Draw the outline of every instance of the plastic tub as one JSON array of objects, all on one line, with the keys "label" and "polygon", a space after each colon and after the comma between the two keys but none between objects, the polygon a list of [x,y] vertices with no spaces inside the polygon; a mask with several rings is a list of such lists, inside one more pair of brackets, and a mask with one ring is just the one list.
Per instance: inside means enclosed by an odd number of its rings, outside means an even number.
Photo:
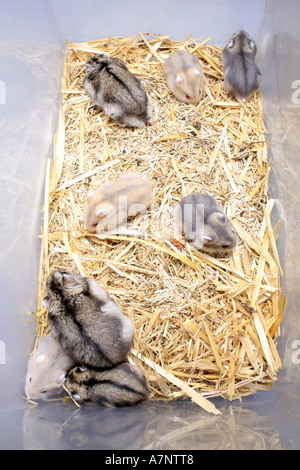
[{"label": "plastic tub", "polygon": [[[1,279],[0,332],[0,448],[5,449],[206,449],[240,448],[251,449],[300,449],[300,327],[298,287],[300,283],[299,259],[300,255],[298,206],[300,167],[298,152],[300,144],[297,135],[300,124],[300,5],[297,0],[275,1],[247,0],[240,2],[233,0],[194,1],[164,0],[81,1],[73,0],[13,0],[0,3],[0,130],[1,134],[0,183],[0,241]],[[257,61],[263,76],[261,88],[266,123],[269,134],[272,169],[271,190],[276,206],[275,220],[281,219],[278,244],[284,274],[282,285],[287,297],[279,344],[283,368],[270,392],[259,392],[240,401],[227,402],[221,399],[214,400],[222,413],[219,417],[209,415],[187,399],[169,403],[148,403],[129,409],[82,408],[78,413],[73,404],[47,403],[31,408],[23,398],[27,357],[33,346],[35,326],[27,312],[36,309],[40,243],[41,210],[46,162],[53,152],[53,139],[57,124],[60,101],[60,78],[62,70],[65,39],[80,42],[112,36],[131,36],[141,31],[171,35],[172,39],[186,39],[189,33],[195,38],[211,36],[210,43],[223,46],[236,29],[246,29],[258,42]]]}]

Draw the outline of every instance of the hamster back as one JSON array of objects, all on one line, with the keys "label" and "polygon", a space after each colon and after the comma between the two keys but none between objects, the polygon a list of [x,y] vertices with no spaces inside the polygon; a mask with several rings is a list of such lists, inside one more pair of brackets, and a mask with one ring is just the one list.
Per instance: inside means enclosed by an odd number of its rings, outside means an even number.
[{"label": "hamster back", "polygon": [[167,86],[177,99],[185,103],[197,105],[202,97],[205,85],[205,77],[202,68],[196,55],[183,50],[178,50],[169,56],[164,65],[164,70]]},{"label": "hamster back", "polygon": [[185,237],[191,244],[196,249],[208,252],[224,252],[232,250],[236,244],[237,240],[236,236],[232,228],[229,220],[213,197],[207,194],[197,193],[193,193],[185,196],[175,208],[175,222],[177,231]]},{"label": "hamster back", "polygon": [[153,193],[150,182],[135,174],[128,174],[114,181],[105,184],[98,190],[89,195],[86,202],[84,210],[84,226],[91,232],[101,232],[106,229],[110,231],[115,229],[126,222],[128,217],[132,217],[146,210],[153,200]]},{"label": "hamster back", "polygon": [[79,403],[93,403],[105,406],[118,407],[135,405],[148,398],[149,392],[146,379],[141,369],[137,366],[123,363],[109,369],[100,369],[81,367],[76,366],[69,371],[66,381],[66,386],[68,390]]},{"label": "hamster back", "polygon": [[47,280],[46,293],[44,300],[44,304],[47,309],[51,329],[56,335],[66,353],[77,363],[97,367],[106,367],[122,362],[126,357],[132,343],[133,327],[131,320],[122,313],[120,309],[95,280],[87,278],[75,273],[68,273],[60,271],[54,271]]},{"label": "hamster back", "polygon": [[224,71],[224,86],[227,91],[243,101],[247,101],[250,97],[259,87],[261,80],[261,75],[260,71],[255,63],[255,58],[257,50],[257,47],[254,41],[247,32],[243,30],[240,30],[233,34],[233,35],[222,51],[222,59]]},{"label": "hamster back", "polygon": [[110,117],[123,126],[142,127],[146,124],[152,124],[152,109],[145,88],[139,79],[129,71],[127,65],[119,58],[111,58],[107,56],[100,55],[91,57],[86,64],[86,73],[83,84],[86,91],[94,104],[98,106]]}]

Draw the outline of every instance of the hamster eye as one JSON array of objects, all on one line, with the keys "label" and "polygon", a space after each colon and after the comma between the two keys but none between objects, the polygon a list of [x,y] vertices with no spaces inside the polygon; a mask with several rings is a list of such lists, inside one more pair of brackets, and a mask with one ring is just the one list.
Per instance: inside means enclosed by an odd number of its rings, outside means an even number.
[{"label": "hamster eye", "polygon": [[47,392],[48,391],[44,390],[40,392],[43,394]]},{"label": "hamster eye", "polygon": [[32,377],[30,377],[29,380],[30,383],[32,381]]},{"label": "hamster eye", "polygon": [[189,95],[188,95],[186,95],[186,99],[188,99],[189,101],[190,97]]}]

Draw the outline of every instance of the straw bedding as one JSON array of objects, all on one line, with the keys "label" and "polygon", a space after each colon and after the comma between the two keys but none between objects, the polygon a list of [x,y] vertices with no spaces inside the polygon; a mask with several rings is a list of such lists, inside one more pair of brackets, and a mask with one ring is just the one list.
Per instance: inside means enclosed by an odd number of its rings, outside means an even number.
[{"label": "straw bedding", "polygon": [[[223,91],[221,49],[190,38],[185,41],[172,41],[166,36],[140,34],[130,38],[115,37],[81,44],[67,43],[62,84],[62,103],[55,141],[55,154],[52,162],[48,164],[45,186],[44,221],[40,264],[37,337],[48,333],[47,313],[42,305],[46,279],[54,269],[75,270],[86,276],[96,279],[135,324],[133,347],[128,360],[141,366],[146,374],[151,391],[151,400],[170,400],[186,395],[209,412],[220,413],[208,399],[218,395],[230,400],[271,388],[281,364],[276,345],[284,303],[279,284],[281,270],[276,245],[276,228],[272,229],[270,217],[274,201],[269,197],[268,189],[270,165],[267,159],[268,144],[263,122],[262,104],[258,92],[244,105]],[[153,109],[153,125],[140,129],[122,128],[92,104],[82,86],[86,59],[102,50],[126,62],[131,72],[140,78],[146,89]],[[83,208],[88,194],[102,185],[129,172],[137,173],[150,181],[154,190],[155,200],[150,210],[131,221],[126,235],[98,235],[87,233],[82,222]],[[238,237],[238,244],[231,255],[211,256],[194,250],[174,232],[173,206],[185,195],[195,190],[207,192],[216,198],[230,218]],[[163,74],[163,63],[170,53],[179,48],[198,54],[207,80],[204,97],[197,106],[181,103],[168,91]]]}]

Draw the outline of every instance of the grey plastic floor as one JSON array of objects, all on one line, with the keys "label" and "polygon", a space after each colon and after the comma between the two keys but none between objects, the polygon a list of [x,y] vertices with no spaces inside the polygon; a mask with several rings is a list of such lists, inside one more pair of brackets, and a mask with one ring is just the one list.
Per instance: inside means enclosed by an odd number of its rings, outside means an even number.
[{"label": "grey plastic floor", "polygon": [[[0,2],[0,287],[0,449],[9,449],[294,449],[300,449],[300,332],[298,287],[300,283],[299,262],[299,197],[300,165],[299,161],[300,89],[300,3],[296,0],[209,0],[146,0],[93,0],[11,0]],[[223,413],[219,416],[211,416],[189,401],[183,400],[172,403],[147,403],[130,409],[82,408],[78,411],[73,404],[46,403],[32,408],[23,398],[27,357],[32,348],[35,325],[27,313],[36,309],[40,242],[38,237],[42,220],[41,208],[46,160],[53,155],[53,138],[56,128],[60,99],[59,95],[65,39],[80,42],[110,36],[131,36],[139,32],[167,34],[173,39],[185,39],[191,33],[193,38],[211,38],[210,43],[223,46],[236,29],[246,29],[257,41],[259,49],[257,59],[263,75],[261,90],[270,142],[270,156],[272,164],[271,192],[276,201],[275,219],[282,218],[278,243],[284,275],[282,282],[287,298],[279,345],[283,368],[271,392],[259,392],[241,402],[216,399],[215,403]]]}]

